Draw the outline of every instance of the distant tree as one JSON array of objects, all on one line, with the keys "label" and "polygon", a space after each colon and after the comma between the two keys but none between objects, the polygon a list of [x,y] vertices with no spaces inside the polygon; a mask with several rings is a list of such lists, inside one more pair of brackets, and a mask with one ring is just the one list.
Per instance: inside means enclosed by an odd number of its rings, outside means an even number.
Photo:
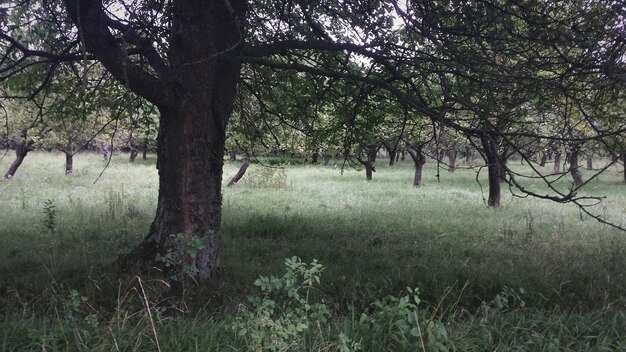
[{"label": "distant tree", "polygon": [[5,140],[8,140],[9,148],[14,149],[15,153],[15,159],[10,166],[4,175],[4,179],[12,179],[20,166],[21,166],[28,153],[34,150],[42,144],[41,136],[45,135],[48,130],[47,126],[42,123],[38,108],[34,102],[22,101],[5,101],[2,107],[3,112],[6,114],[7,135]]}]

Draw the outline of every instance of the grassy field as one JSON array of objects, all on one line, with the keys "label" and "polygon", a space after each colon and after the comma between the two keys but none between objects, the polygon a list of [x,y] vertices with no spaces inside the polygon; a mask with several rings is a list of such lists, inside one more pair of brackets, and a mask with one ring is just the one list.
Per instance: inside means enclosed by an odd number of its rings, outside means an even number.
[{"label": "grassy field", "polygon": [[[65,176],[61,154],[38,152],[29,154],[13,180],[0,183],[0,351],[371,351],[626,351],[626,234],[582,215],[576,206],[512,197],[505,190],[502,208],[486,208],[486,169],[480,175],[483,191],[476,181],[476,169],[442,170],[439,182],[434,162],[426,163],[422,188],[412,188],[412,164],[406,161],[389,168],[381,157],[372,182],[365,182],[364,171],[317,166],[291,166],[280,170],[253,165],[239,185],[224,189],[221,277],[187,291],[178,314],[171,314],[160,301],[166,283],[139,277],[118,278],[109,264],[142,240],[154,215],[158,185],[154,157],[131,164],[118,155],[94,184],[105,165],[97,154],[77,155],[74,176]],[[304,283],[298,292],[308,292],[304,303],[280,290],[262,293],[253,283],[260,275],[283,276],[286,258],[295,256],[307,264],[316,259],[325,267],[319,285],[310,290]],[[626,218],[626,184],[620,179],[621,165],[596,178],[582,191],[586,195],[607,195],[592,211],[623,226]],[[225,179],[236,172],[238,163],[225,164]],[[7,170],[12,154],[0,160],[0,170]],[[276,309],[250,301],[249,296],[274,304]],[[528,187],[542,189],[537,180]],[[567,176],[560,185],[568,187]],[[406,289],[419,288],[419,294]],[[512,165],[522,171],[526,166]]]}]

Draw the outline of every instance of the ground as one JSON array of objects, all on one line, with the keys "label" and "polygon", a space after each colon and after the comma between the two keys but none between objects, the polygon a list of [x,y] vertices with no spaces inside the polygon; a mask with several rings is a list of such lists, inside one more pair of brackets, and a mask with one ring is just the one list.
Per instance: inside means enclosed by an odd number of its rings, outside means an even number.
[{"label": "ground", "polygon": [[[241,350],[252,345],[250,335],[233,330],[247,296],[259,294],[253,283],[260,275],[282,275],[285,259],[297,256],[307,264],[316,258],[325,268],[314,296],[329,308],[328,324],[306,329],[300,342],[296,336],[289,350],[332,351],[423,350],[455,350],[613,350],[626,349],[626,289],[625,264],[626,234],[581,215],[576,207],[532,199],[522,199],[504,195],[501,209],[486,208],[486,169],[479,176],[483,188],[475,181],[477,169],[460,169],[451,174],[442,167],[440,182],[436,178],[436,164],[430,159],[424,169],[423,187],[412,188],[412,164],[406,161],[387,168],[385,158],[379,158],[373,182],[365,182],[364,171],[319,166],[289,166],[283,169],[252,165],[239,185],[224,188],[221,275],[216,280],[188,289],[179,314],[169,314],[158,305],[166,282],[129,276],[118,281],[109,264],[120,254],[126,252],[146,234],[154,213],[158,185],[154,156],[130,165],[124,155],[117,156],[106,170],[99,155],[86,153],[76,156],[74,175],[65,177],[62,154],[39,152],[29,154],[13,180],[0,182],[0,275],[0,304],[3,350],[149,350]],[[423,338],[404,334],[396,319],[385,320],[381,308],[373,303],[387,296],[405,297],[407,287],[420,289]],[[590,195],[608,195],[594,210],[608,220],[623,222],[626,215],[626,185],[620,179],[621,166],[610,169],[582,191]],[[239,163],[225,163],[224,184],[237,170]],[[0,170],[9,167],[11,153],[0,161]],[[439,336],[429,329],[437,325],[443,329]],[[263,345],[266,350],[285,350],[275,346]],[[283,309],[292,303],[276,299]],[[510,163],[521,172],[526,166]],[[567,175],[561,182],[562,187],[569,185]],[[538,182],[529,186],[540,190]]]}]

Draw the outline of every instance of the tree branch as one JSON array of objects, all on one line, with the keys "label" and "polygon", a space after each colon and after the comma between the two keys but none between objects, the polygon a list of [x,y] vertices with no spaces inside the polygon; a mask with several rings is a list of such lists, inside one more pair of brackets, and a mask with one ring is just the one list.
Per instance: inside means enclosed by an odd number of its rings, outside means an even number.
[{"label": "tree branch", "polygon": [[119,80],[131,90],[156,105],[161,106],[168,104],[168,98],[164,84],[159,78],[135,64],[131,59],[127,50],[119,42],[111,32],[109,27],[114,21],[108,17],[104,11],[102,0],[66,0],[66,8],[72,21],[77,27],[84,41],[86,49],[90,52]]}]

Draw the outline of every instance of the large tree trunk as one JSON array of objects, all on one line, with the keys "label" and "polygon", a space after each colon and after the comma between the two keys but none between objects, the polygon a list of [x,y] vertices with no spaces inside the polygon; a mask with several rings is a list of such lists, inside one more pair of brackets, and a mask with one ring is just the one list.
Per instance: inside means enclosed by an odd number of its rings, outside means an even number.
[{"label": "large tree trunk", "polygon": [[[219,95],[213,98],[206,104],[193,95],[176,109],[162,108],[159,136],[157,140],[157,167],[159,171],[159,190],[156,216],[145,239],[129,254],[122,259],[123,266],[136,265],[142,270],[156,264],[180,281],[181,273],[200,280],[215,276],[220,268],[218,258],[221,216],[221,185],[225,135],[224,131],[228,109],[218,106],[223,103],[226,108],[232,101],[221,100]],[[172,253],[178,260],[174,265],[164,266],[163,258]],[[189,246],[185,242],[199,244],[192,247],[196,253],[188,253]],[[176,239],[174,235],[183,236],[184,240]],[[222,80],[227,86],[231,78]],[[230,91],[234,93],[234,87],[227,87]],[[218,105],[211,107],[205,105]]]},{"label": "large tree trunk", "polygon": [[4,179],[12,179],[15,173],[22,163],[28,152],[32,151],[33,141],[27,141],[27,129],[23,129],[21,132],[21,140],[13,142],[16,154],[16,158],[10,166],[8,170],[4,175]]},{"label": "large tree trunk", "polygon": [[234,185],[244,176],[246,171],[249,166],[249,158],[246,156],[243,160],[243,162],[240,168],[236,174],[232,177],[227,186],[229,186],[229,187]]},{"label": "large tree trunk", "polygon": [[488,206],[493,207],[499,207],[501,198],[501,186],[500,182],[502,177],[501,172],[502,167],[498,157],[498,149],[497,142],[492,139],[494,138],[482,137],[481,141],[483,148],[484,155],[486,159],[488,174],[489,195],[488,198]]},{"label": "large tree trunk", "polygon": [[142,159],[145,160],[147,159],[147,151],[148,147],[147,142],[144,142],[142,146]]},{"label": "large tree trunk", "polygon": [[[159,134],[157,140],[157,166],[159,173],[159,189],[156,216],[145,239],[130,254],[120,259],[123,267],[149,268],[156,265],[165,270],[165,275],[173,279],[172,294],[180,295],[182,277],[190,277],[197,282],[213,277],[219,272],[219,251],[222,195],[221,190],[226,127],[231,113],[242,63],[237,58],[241,32],[236,23],[238,17],[232,13],[234,6],[236,13],[243,14],[242,1],[211,2],[211,6],[200,0],[177,1],[173,11],[172,42],[169,49],[168,57],[172,72],[170,81],[165,81],[166,101],[158,106],[160,114]],[[168,263],[166,258],[177,258],[173,263]]]},{"label": "large tree trunk", "polygon": [[423,166],[426,162],[426,158],[422,151],[420,146],[413,147],[408,147],[407,150],[414,162],[415,170],[413,182],[413,186],[416,187],[420,186],[422,183],[422,174]]}]

